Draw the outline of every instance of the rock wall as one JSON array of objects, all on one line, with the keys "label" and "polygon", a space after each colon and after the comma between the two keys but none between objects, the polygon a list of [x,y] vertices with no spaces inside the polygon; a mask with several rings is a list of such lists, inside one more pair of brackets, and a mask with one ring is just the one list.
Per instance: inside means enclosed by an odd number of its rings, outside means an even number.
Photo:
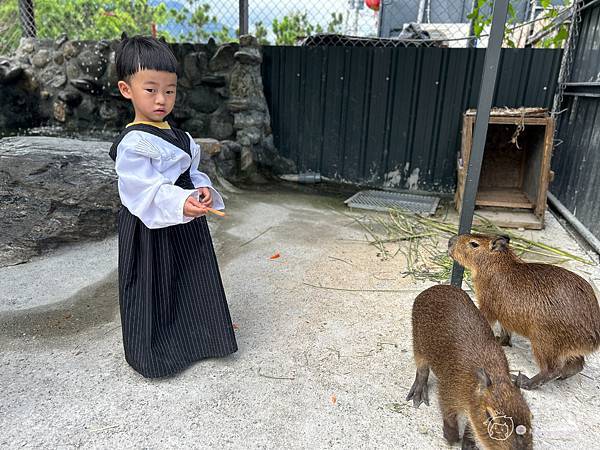
[{"label": "rock wall", "polygon": [[[206,44],[174,44],[170,45],[180,64],[180,72],[177,103],[174,110],[168,119],[196,137],[225,141],[219,152],[219,166],[226,177],[235,178],[251,175],[259,168],[264,167],[276,173],[294,172],[293,163],[280,157],[273,144],[269,113],[263,90],[261,73],[262,51],[255,38],[251,36],[242,36],[239,42],[218,46],[211,40]],[[129,102],[121,97],[117,87],[115,60],[116,41],[83,42],[62,38],[55,41],[24,39],[13,58],[0,60],[0,94],[3,99],[0,109],[0,129],[25,129],[41,125],[59,125],[64,131],[83,133],[99,130],[116,132],[132,119],[133,111]]]}]

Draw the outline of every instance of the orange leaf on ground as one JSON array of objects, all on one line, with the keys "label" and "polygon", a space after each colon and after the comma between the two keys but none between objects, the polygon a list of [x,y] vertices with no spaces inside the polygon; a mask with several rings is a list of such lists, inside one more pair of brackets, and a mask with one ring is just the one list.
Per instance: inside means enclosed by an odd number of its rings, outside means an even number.
[{"label": "orange leaf on ground", "polygon": [[281,257],[279,256],[281,256],[279,252],[277,252],[271,256],[270,259],[273,260],[279,258]]},{"label": "orange leaf on ground", "polygon": [[236,323],[232,323],[232,326],[234,330],[238,330],[239,329],[239,325]]},{"label": "orange leaf on ground", "polygon": [[334,393],[331,397],[331,401],[334,406],[337,402],[337,398],[335,394]]}]

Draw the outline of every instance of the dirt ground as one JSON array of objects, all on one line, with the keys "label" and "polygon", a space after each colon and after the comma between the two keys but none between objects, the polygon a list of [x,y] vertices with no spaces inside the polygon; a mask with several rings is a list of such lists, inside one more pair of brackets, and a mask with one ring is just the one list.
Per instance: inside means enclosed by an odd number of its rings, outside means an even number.
[{"label": "dirt ground", "polygon": [[[118,312],[115,239],[65,250],[25,265],[0,270],[0,392],[0,448],[408,448],[431,449],[450,448],[441,437],[441,417],[436,404],[436,381],[432,378],[432,406],[415,409],[404,400],[413,379],[410,314],[414,296],[432,283],[418,283],[404,275],[406,261],[400,256],[383,261],[374,246],[364,243],[364,231],[347,214],[342,195],[321,195],[292,188],[266,187],[227,193],[228,217],[210,220],[240,350],[228,358],[201,361],[173,378],[147,381],[136,373],[124,362]],[[597,448],[600,435],[600,355],[595,354],[581,375],[524,394],[534,415],[535,448],[543,449]],[[545,231],[525,233],[586,256],[576,242],[549,213]],[[530,375],[536,372],[527,340],[517,337],[507,353],[511,367]],[[600,280],[597,266],[569,265],[590,280]],[[63,263],[78,258],[80,265]],[[91,273],[87,283],[81,272]]]}]

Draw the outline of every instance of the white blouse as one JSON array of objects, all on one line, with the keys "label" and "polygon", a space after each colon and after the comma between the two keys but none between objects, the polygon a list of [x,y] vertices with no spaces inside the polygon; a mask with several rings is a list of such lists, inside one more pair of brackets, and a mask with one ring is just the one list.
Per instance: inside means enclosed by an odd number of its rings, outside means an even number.
[{"label": "white blouse", "polygon": [[135,130],[128,133],[118,145],[115,167],[118,177],[118,189],[122,204],[149,228],[160,228],[188,222],[195,218],[183,215],[184,204],[190,194],[199,200],[198,190],[183,189],[173,184],[189,166],[191,179],[196,188],[207,187],[211,189],[214,210],[221,210],[225,208],[221,195],[214,189],[208,176],[198,170],[201,150],[188,133],[186,133],[190,139],[192,158],[180,148],[155,135],[139,130]]}]

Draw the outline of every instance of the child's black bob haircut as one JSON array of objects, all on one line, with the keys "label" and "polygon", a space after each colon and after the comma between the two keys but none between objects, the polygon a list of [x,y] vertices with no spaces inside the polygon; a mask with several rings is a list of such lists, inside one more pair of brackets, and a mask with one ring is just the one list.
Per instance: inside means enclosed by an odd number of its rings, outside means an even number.
[{"label": "child's black bob haircut", "polygon": [[116,51],[116,67],[119,80],[128,81],[130,77],[139,71],[144,70],[150,70],[163,71],[178,74],[178,64],[175,56],[164,41],[149,37],[140,36],[128,37],[124,32],[121,41]]}]

